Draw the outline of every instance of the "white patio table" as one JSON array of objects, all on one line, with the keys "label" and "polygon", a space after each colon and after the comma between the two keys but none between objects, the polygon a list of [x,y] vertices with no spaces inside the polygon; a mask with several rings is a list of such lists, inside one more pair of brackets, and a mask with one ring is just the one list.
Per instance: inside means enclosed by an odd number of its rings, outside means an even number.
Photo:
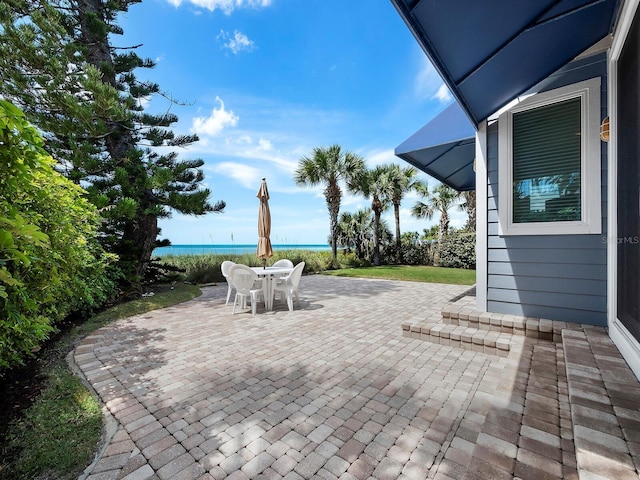
[{"label": "white patio table", "polygon": [[270,312],[273,308],[273,303],[275,280],[280,277],[285,276],[292,272],[294,268],[286,267],[250,267],[258,276],[258,277],[263,279],[263,291],[265,302],[265,310]]}]

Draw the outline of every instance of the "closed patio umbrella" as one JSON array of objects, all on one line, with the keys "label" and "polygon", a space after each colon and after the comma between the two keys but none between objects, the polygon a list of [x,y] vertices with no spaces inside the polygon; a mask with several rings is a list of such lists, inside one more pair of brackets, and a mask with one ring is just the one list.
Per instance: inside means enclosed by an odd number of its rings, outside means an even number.
[{"label": "closed patio umbrella", "polygon": [[256,196],[260,201],[258,217],[258,236],[257,257],[262,258],[263,260],[263,267],[266,267],[266,260],[273,255],[272,245],[270,240],[271,220],[268,199],[269,201],[269,195],[265,177],[263,178],[260,188]]}]

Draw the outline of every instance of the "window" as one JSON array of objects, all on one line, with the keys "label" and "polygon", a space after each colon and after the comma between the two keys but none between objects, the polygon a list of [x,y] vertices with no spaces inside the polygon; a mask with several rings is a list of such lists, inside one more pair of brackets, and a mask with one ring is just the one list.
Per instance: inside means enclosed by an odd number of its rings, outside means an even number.
[{"label": "window", "polygon": [[499,117],[499,216],[501,235],[580,234],[601,232],[600,197],[600,142],[599,138],[600,98],[600,79],[596,78],[536,95],[528,98]]}]

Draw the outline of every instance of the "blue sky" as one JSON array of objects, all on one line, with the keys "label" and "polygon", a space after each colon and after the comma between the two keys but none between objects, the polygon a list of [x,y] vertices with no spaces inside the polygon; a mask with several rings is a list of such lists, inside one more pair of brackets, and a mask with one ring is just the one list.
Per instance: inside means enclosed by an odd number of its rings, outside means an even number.
[{"label": "blue sky", "polygon": [[[204,159],[205,185],[212,190],[212,201],[224,200],[227,205],[224,213],[193,217],[176,214],[160,223],[163,238],[168,238],[175,244],[257,243],[258,190],[261,178],[266,177],[271,197],[272,243],[325,243],[329,233],[329,221],[322,188],[297,188],[292,177],[301,156],[309,155],[314,147],[337,144],[364,157],[369,166],[392,162],[409,165],[394,156],[393,149],[453,101],[448,92],[389,0],[147,0],[132,7],[119,21],[126,34],[113,40],[115,47],[142,44],[137,53],[158,62],[153,71],[139,71],[139,78],[157,81],[164,92],[186,105],[170,107],[180,120],[175,127],[176,133],[198,133],[200,141],[181,151],[181,157]],[[429,221],[412,218],[408,212],[418,198],[409,196],[402,205],[401,231],[420,231],[438,222],[437,217]],[[369,200],[345,193],[340,211],[354,212],[369,205]],[[161,98],[153,98],[147,107],[152,111],[165,111],[170,105]],[[462,226],[465,215],[452,210],[452,226]],[[384,215],[393,229],[392,211]]]}]

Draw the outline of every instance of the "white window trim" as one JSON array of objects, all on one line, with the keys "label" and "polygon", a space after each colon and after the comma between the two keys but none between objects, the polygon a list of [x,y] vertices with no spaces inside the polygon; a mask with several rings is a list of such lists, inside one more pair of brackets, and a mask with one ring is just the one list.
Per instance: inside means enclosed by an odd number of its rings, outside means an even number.
[{"label": "white window trim", "polygon": [[[601,208],[601,159],[599,134],[600,122],[600,77],[534,95],[499,116],[499,234],[503,236],[512,235],[556,235],[579,234],[600,234],[602,229]],[[582,108],[581,128],[584,133],[581,137],[581,221],[514,223],[512,193],[513,175],[512,146],[513,114],[548,105],[580,97]]]}]

